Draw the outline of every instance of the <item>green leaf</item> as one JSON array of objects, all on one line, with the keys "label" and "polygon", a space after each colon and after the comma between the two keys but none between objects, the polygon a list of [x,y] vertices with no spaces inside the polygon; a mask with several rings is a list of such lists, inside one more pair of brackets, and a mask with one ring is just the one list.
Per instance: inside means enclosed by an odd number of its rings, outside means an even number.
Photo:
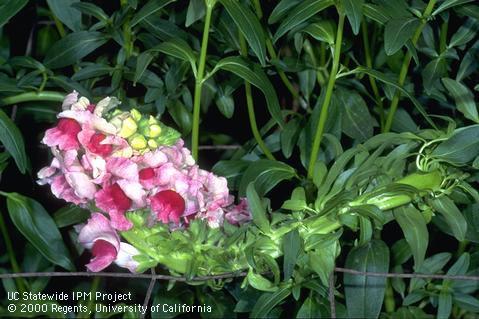
[{"label": "green leaf", "polygon": [[465,218],[455,204],[449,197],[443,196],[442,197],[436,198],[430,201],[432,207],[443,216],[446,222],[449,226],[453,233],[455,238],[459,241],[464,241],[467,230],[467,223]]},{"label": "green leaf", "polygon": [[195,77],[197,76],[196,55],[187,42],[180,38],[176,38],[165,42],[142,53],[139,57],[137,63],[137,67],[135,73],[135,81],[137,81],[142,75],[147,66],[151,61],[153,57],[152,53],[161,52],[177,58],[190,63],[193,73]]},{"label": "green leaf", "polygon": [[261,159],[251,163],[244,173],[239,186],[239,195],[243,197],[249,184],[253,181],[260,196],[263,196],[281,181],[293,178],[296,174],[294,168],[282,162],[269,160],[265,159]]},{"label": "green leaf", "polygon": [[477,123],[479,122],[479,117],[476,105],[474,101],[474,95],[466,86],[459,82],[455,80],[448,78],[443,78],[442,82],[451,95],[454,99],[456,103],[457,109],[467,118]]},{"label": "green leaf", "polygon": [[[344,281],[347,310],[350,317],[355,318],[377,318],[380,313],[384,297],[387,277],[371,277],[346,273],[344,276]],[[377,240],[373,240],[367,244],[354,248],[348,255],[346,259],[346,268],[352,269],[365,272],[387,272],[389,268],[389,250],[387,246],[383,241]]]},{"label": "green leaf", "polygon": [[93,65],[89,65],[82,68],[72,76],[72,79],[76,81],[80,81],[93,78],[102,77],[110,74],[115,69],[110,66],[102,64],[91,64]]},{"label": "green leaf", "polygon": [[167,105],[168,111],[171,116],[180,129],[183,135],[187,135],[191,132],[192,126],[192,114],[187,109],[183,103],[179,100],[170,101]]},{"label": "green leaf", "polygon": [[334,22],[330,20],[322,20],[316,23],[308,24],[302,31],[307,33],[317,40],[325,42],[330,44],[334,44],[335,40],[335,32],[336,34]]},{"label": "green leaf", "polygon": [[446,289],[442,289],[439,294],[438,301],[438,305],[437,318],[441,319],[445,319],[449,318],[450,315],[452,310],[452,296],[450,292],[445,290]]},{"label": "green leaf", "polygon": [[250,318],[265,318],[270,312],[273,308],[279,304],[290,295],[291,291],[291,287],[281,287],[276,292],[272,293],[265,293],[259,297],[250,314]]},{"label": "green leaf", "polygon": [[411,248],[415,264],[414,268],[419,269],[423,263],[428,245],[429,235],[426,224],[426,222],[420,211],[411,205],[399,207],[393,210],[393,215],[403,231],[405,238]]},{"label": "green leaf", "polygon": [[467,3],[473,2],[476,0],[445,0],[437,9],[432,12],[432,16],[434,16],[452,7],[460,5],[463,5]]},{"label": "green leaf", "polygon": [[385,51],[387,55],[392,55],[402,48],[406,43],[413,35],[420,23],[419,19],[415,17],[402,17],[400,18],[396,18],[389,20],[385,27],[384,41],[384,45]]},{"label": "green leaf", "polygon": [[68,250],[64,244],[62,237],[54,221],[41,204],[34,200],[16,193],[4,193],[3,195],[7,196],[7,205],[10,217],[15,226],[44,257],[53,263],[58,265],[70,271],[74,271],[75,268],[69,256]]},{"label": "green leaf", "polygon": [[453,297],[454,299],[454,303],[461,309],[462,309],[476,313],[478,313],[479,311],[479,300],[473,296],[464,294],[454,293]]},{"label": "green leaf", "polygon": [[434,86],[441,76],[443,76],[447,71],[447,65],[445,59],[441,57],[439,57],[432,60],[426,65],[422,71],[423,83],[425,90],[429,94],[433,91]]},{"label": "green leaf", "polygon": [[361,96],[357,92],[344,89],[339,89],[335,91],[335,96],[342,110],[342,128],[344,133],[350,137],[357,140],[358,142],[362,142],[373,136],[373,119],[370,114],[367,105]]},{"label": "green leaf", "polygon": [[44,71],[45,69],[44,65],[33,58],[29,56],[17,56],[13,57],[8,61],[10,65],[14,66],[18,66],[31,69],[35,69],[39,70]]},{"label": "green leaf", "polygon": [[290,10],[290,9],[302,1],[300,0],[281,0],[274,8],[268,18],[268,22],[269,24],[273,24],[277,22],[287,14]]},{"label": "green leaf", "polygon": [[359,32],[360,27],[362,18],[362,9],[364,2],[364,0],[342,0],[342,2],[345,12],[346,15],[352,28],[354,34],[357,35]]},{"label": "green leaf", "polygon": [[324,316],[321,312],[321,306],[316,299],[316,298],[310,296],[310,297],[306,298],[301,307],[298,311],[296,317],[297,318],[321,318]]},{"label": "green leaf", "polygon": [[190,0],[187,11],[185,25],[187,27],[191,26],[192,24],[201,19],[205,16],[206,10],[205,2],[202,0]]},{"label": "green leaf", "polygon": [[78,0],[47,0],[48,5],[55,16],[64,24],[73,31],[80,31],[82,27],[81,20],[81,15],[79,11],[71,5],[80,1]]},{"label": "green leaf", "polygon": [[458,166],[466,165],[474,160],[479,154],[479,125],[474,125],[466,127],[455,130],[452,136],[438,145],[431,154],[431,155],[440,160],[445,161]]},{"label": "green leaf", "polygon": [[276,122],[283,128],[283,120],[278,98],[273,86],[268,78],[261,68],[261,67],[256,64],[250,67],[245,60],[239,57],[228,57],[219,61],[216,65],[211,74],[215,73],[219,69],[225,70],[233,73],[247,81],[261,90],[265,96],[269,112]]},{"label": "green leaf", "polygon": [[219,90],[216,97],[215,102],[217,106],[219,111],[227,118],[229,119],[233,116],[235,104],[234,101],[232,94],[234,92],[229,92],[221,87],[219,87]]},{"label": "green leaf", "polygon": [[137,24],[151,15],[162,9],[162,8],[170,3],[171,3],[177,0],[150,0],[134,15],[131,21],[131,27],[133,27]]},{"label": "green leaf", "polygon": [[23,174],[27,171],[28,167],[28,161],[25,149],[24,142],[23,138],[20,131],[11,119],[0,109],[0,141],[6,149],[14,159],[19,170]]},{"label": "green leaf", "polygon": [[283,248],[284,256],[283,263],[284,281],[287,281],[293,274],[294,268],[301,249],[301,238],[297,229],[294,229],[285,235],[283,241]]},{"label": "green leaf", "polygon": [[478,23],[472,19],[467,19],[466,21],[451,38],[451,39],[448,46],[449,47],[461,46],[467,44],[469,41],[474,40],[478,30]]},{"label": "green leaf", "polygon": [[80,208],[80,207],[72,205],[68,205],[61,208],[53,214],[53,218],[58,228],[61,228],[85,222],[91,214],[88,210]]},{"label": "green leaf", "polygon": [[270,229],[270,225],[264,208],[258,195],[255,189],[254,183],[250,183],[247,188],[246,194],[251,211],[252,216],[254,224],[265,233],[269,233]]},{"label": "green leaf", "polygon": [[18,12],[28,3],[28,0],[20,0],[10,1],[6,0],[8,1],[3,1],[0,5],[0,28],[6,23]]},{"label": "green leaf", "polygon": [[293,118],[287,123],[282,131],[281,130],[280,137],[281,147],[283,154],[286,158],[290,158],[293,152],[293,150],[297,143],[301,130],[301,120],[297,118]]},{"label": "green leaf", "polygon": [[322,246],[320,249],[316,249],[308,253],[309,261],[309,265],[318,275],[321,281],[324,286],[328,286],[330,277],[334,269],[336,256],[337,256],[339,242],[338,242],[337,238],[334,238],[334,241],[326,241],[326,246]]},{"label": "green leaf", "polygon": [[55,43],[48,51],[44,60],[44,64],[46,67],[54,69],[64,67],[75,63],[105,43],[107,39],[104,34],[99,32],[81,31],[69,34],[68,35]]},{"label": "green leaf", "polygon": [[296,6],[286,18],[284,18],[282,22],[278,28],[273,38],[273,42],[275,42],[282,36],[292,29],[316,14],[334,4],[334,0],[307,0],[302,2],[297,6]]},{"label": "green leaf", "polygon": [[84,2],[77,2],[75,3],[71,6],[77,9],[83,13],[94,17],[101,21],[107,22],[108,18],[109,18],[107,14],[105,13],[103,9],[96,5],[92,3]]},{"label": "green leaf", "polygon": [[233,20],[238,28],[242,33],[253,51],[258,58],[262,66],[264,66],[266,62],[266,51],[265,44],[266,42],[262,26],[254,13],[239,1],[233,0],[218,0],[222,3],[226,10]]},{"label": "green leaf", "polygon": [[437,129],[436,125],[435,125],[428,114],[416,98],[396,82],[390,79],[384,74],[375,70],[361,66],[350,72],[353,73],[365,73],[384,83],[393,87],[402,92],[401,93],[409,98],[416,108],[417,110],[424,118],[433,128]]},{"label": "green leaf", "polygon": [[249,284],[254,288],[261,291],[266,291],[273,292],[277,290],[278,288],[269,280],[263,276],[259,274],[255,274],[251,269],[248,273],[247,278]]},{"label": "green leaf", "polygon": [[388,22],[390,18],[390,16],[387,10],[383,6],[379,5],[371,4],[367,3],[363,5],[363,11],[364,15],[382,25]]}]

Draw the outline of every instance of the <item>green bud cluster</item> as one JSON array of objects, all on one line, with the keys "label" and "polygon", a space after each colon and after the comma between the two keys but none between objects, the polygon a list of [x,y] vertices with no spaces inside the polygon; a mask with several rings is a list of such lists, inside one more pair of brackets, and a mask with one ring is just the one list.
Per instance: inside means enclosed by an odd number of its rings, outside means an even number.
[{"label": "green bud cluster", "polygon": [[117,134],[121,137],[127,139],[131,147],[135,150],[141,153],[158,148],[161,145],[173,145],[180,136],[180,135],[177,131],[162,124],[159,120],[152,116],[146,116],[142,114],[136,109],[133,109],[128,112],[124,112],[116,109],[111,115],[110,123],[114,125],[118,130]]}]

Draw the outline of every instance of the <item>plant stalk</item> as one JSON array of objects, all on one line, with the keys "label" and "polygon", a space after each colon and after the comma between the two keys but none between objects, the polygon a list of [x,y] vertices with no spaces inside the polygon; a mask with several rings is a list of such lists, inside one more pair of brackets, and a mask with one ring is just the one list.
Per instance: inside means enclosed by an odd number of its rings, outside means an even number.
[{"label": "plant stalk", "polygon": [[194,98],[193,111],[192,136],[192,155],[195,160],[198,160],[199,127],[202,89],[205,68],[206,62],[206,57],[208,42],[212,13],[215,1],[211,1],[205,0],[206,8],[206,13],[203,34],[202,42],[199,60],[197,77],[196,77]]},{"label": "plant stalk", "polygon": [[312,178],[314,170],[315,163],[319,152],[321,142],[325,127],[326,122],[328,115],[329,106],[331,101],[333,91],[339,66],[342,40],[344,25],[345,16],[342,12],[339,15],[338,29],[334,46],[334,52],[333,63],[329,79],[327,86],[324,100],[321,107],[321,111],[319,121],[313,143],[307,174],[308,178]]},{"label": "plant stalk", "polygon": [[0,99],[0,106],[11,105],[24,102],[37,101],[44,101],[63,102],[65,95],[61,93],[52,91],[43,91],[41,92],[29,92],[7,97]]},{"label": "plant stalk", "polygon": [[[249,120],[251,129],[254,137],[258,145],[269,160],[275,160],[275,158],[264,142],[257,126],[256,118],[255,117],[254,104],[252,96],[252,90],[250,82],[245,81],[246,102],[247,106]],[[245,40],[243,35],[239,31],[239,38],[241,49],[241,55],[246,57],[247,53],[247,48]]]},{"label": "plant stalk", "polygon": [[[427,18],[429,17],[433,10],[437,0],[430,0],[423,14],[423,18],[420,24],[417,28],[411,40],[413,45],[415,46],[421,34],[423,29],[427,22]],[[396,92],[391,103],[391,105],[383,131],[384,132],[389,132],[391,128],[401,95],[400,91],[396,90]],[[412,57],[411,53],[408,51],[405,56],[402,65],[398,79],[398,85],[403,86],[405,82],[410,64]]]},{"label": "plant stalk", "polygon": [[[383,104],[375,79],[370,74],[368,78],[377,104],[379,108],[380,124],[382,130],[384,126],[385,117]],[[371,47],[369,41],[369,37],[367,25],[364,20],[362,23],[362,34],[364,49],[366,64],[368,68],[372,69],[373,67],[371,53]]]}]

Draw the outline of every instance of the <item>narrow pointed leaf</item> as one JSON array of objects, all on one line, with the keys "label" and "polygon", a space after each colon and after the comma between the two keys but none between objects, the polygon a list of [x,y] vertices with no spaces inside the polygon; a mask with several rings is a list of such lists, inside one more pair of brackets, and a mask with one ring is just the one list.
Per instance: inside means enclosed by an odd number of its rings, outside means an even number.
[{"label": "narrow pointed leaf", "polygon": [[132,27],[139,23],[146,18],[160,10],[165,6],[177,0],[150,0],[134,15],[131,21],[131,27]]},{"label": "narrow pointed leaf", "polygon": [[24,141],[20,131],[10,118],[0,109],[0,141],[12,157],[13,157],[18,168],[23,175],[26,171],[28,166],[28,162],[24,144]]},{"label": "narrow pointed leaf", "polygon": [[239,1],[233,0],[219,0],[223,5],[243,35],[262,65],[264,66],[266,62],[266,51],[265,44],[266,42],[262,26],[254,13]]}]

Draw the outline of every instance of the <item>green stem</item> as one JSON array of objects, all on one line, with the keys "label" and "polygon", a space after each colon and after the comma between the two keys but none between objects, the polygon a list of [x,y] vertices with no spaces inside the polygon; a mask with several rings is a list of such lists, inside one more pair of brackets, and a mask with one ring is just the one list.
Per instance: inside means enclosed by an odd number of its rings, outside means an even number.
[{"label": "green stem", "polygon": [[[275,158],[264,142],[257,126],[256,118],[255,117],[254,104],[252,96],[252,90],[250,82],[245,81],[246,102],[247,106],[248,113],[250,125],[253,135],[258,145],[269,160],[275,160]],[[241,55],[246,57],[247,53],[247,48],[245,40],[243,35],[239,31],[239,39],[241,50]]]},{"label": "green stem", "polygon": [[212,12],[215,2],[206,0],[206,13],[203,34],[202,42],[199,60],[197,77],[196,77],[194,98],[193,111],[192,138],[192,155],[195,160],[199,159],[198,158],[198,152],[199,130],[200,112],[202,88],[204,74],[206,62],[206,57]]},{"label": "green stem", "polygon": [[[423,29],[427,22],[427,19],[430,15],[434,7],[437,0],[430,0],[423,14],[423,18],[420,24],[417,28],[412,38],[412,44],[415,46],[421,34]],[[391,105],[383,131],[384,132],[389,132],[391,128],[401,95],[400,91],[396,90],[396,92],[391,103]],[[408,51],[405,56],[402,65],[398,79],[398,83],[401,87],[404,85],[410,64],[412,57],[411,53]]]},{"label": "green stem", "polygon": [[444,21],[442,25],[441,24],[440,35],[439,52],[440,54],[444,52],[446,49],[447,45],[447,41],[448,25],[448,21]]},{"label": "green stem", "polygon": [[391,282],[391,281],[390,277],[387,281],[386,285],[385,298],[384,303],[386,312],[389,313],[394,313],[396,305],[395,304],[394,294]]},{"label": "green stem", "polygon": [[48,101],[61,102],[65,99],[65,95],[61,93],[52,91],[45,91],[41,92],[29,92],[7,97],[0,99],[0,105],[4,106],[5,105],[10,105],[24,102],[37,101]]},{"label": "green stem", "polygon": [[320,72],[317,61],[316,57],[309,41],[307,39],[304,43],[304,48],[306,52],[310,57],[313,64],[313,65],[316,69],[317,82],[320,88],[322,87],[325,80],[322,73]]},{"label": "green stem", "polygon": [[261,20],[263,16],[263,13],[260,2],[259,0],[255,0],[253,1],[257,17]]},{"label": "green stem", "polygon": [[[379,107],[380,125],[382,130],[384,126],[385,115],[384,112],[384,107],[382,101],[375,79],[370,74],[368,77],[376,102]],[[370,36],[368,32],[367,24],[364,20],[362,23],[362,33],[364,48],[365,58],[367,67],[372,69],[373,67],[371,53],[370,49],[369,36]]]},{"label": "green stem", "polygon": [[[3,217],[3,213],[0,212],[0,231],[3,235],[4,241],[9,258],[12,269],[14,273],[20,273],[22,272],[20,268],[16,259],[13,247],[4,218]],[[25,284],[22,278],[15,278],[15,280],[17,287],[20,292],[24,292],[27,291],[26,288]]]},{"label": "green stem", "polygon": [[[95,296],[98,289],[101,281],[101,277],[94,277],[90,288],[90,294],[93,296]],[[85,317],[83,318],[87,318],[91,317],[89,315],[91,312],[93,315],[95,306],[94,307],[95,301],[94,297],[89,299],[87,305],[87,311],[83,314],[85,314]],[[78,317],[81,318],[83,317]]]},{"label": "green stem", "polygon": [[334,46],[334,54],[333,63],[328,83],[326,90],[325,97],[321,107],[321,111],[318,125],[316,131],[313,144],[309,163],[308,168],[308,178],[312,178],[316,161],[319,151],[321,142],[325,127],[326,122],[328,115],[328,111],[338,71],[340,59],[341,48],[344,24],[345,15],[341,13],[339,15],[338,29]]}]

